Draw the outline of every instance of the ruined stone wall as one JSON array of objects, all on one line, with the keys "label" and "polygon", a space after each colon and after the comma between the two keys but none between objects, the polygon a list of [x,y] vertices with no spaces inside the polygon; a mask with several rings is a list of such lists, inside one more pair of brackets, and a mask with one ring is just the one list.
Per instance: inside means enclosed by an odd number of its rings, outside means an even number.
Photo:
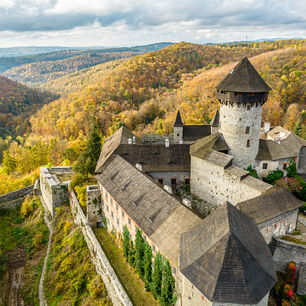
[{"label": "ruined stone wall", "polygon": [[258,224],[258,226],[267,244],[271,243],[273,235],[277,237],[280,237],[284,235],[289,231],[292,232],[295,230],[296,226],[298,213],[298,209],[294,210],[286,213],[267,221],[260,224]]},{"label": "ruined stone wall", "polygon": [[[273,161],[269,160],[269,161],[264,160],[255,162],[255,170],[256,170],[259,177],[262,178],[266,177],[269,175],[270,171],[280,170],[284,171],[283,167],[284,163],[287,163],[287,165],[289,161],[289,157],[288,159],[284,159]],[[266,163],[267,165],[267,169],[263,169],[263,164]]]},{"label": "ruined stone wall", "polygon": [[[40,167],[40,188],[42,196],[52,216],[56,215],[55,214],[55,208],[61,205],[66,202],[69,203],[68,190],[68,182],[61,183],[57,177],[56,174],[52,173],[48,167]],[[61,172],[63,172],[61,166]]]},{"label": "ruined stone wall", "polygon": [[87,218],[88,222],[92,227],[101,226],[102,226],[103,219],[101,201],[101,196],[100,191],[98,187],[98,185],[90,185],[92,186],[87,186],[86,190],[87,198]]},{"label": "ruined stone wall", "polygon": [[[212,163],[197,157],[191,155],[191,178],[190,185],[192,193],[210,203],[215,204],[221,204],[228,201],[233,205],[235,205],[242,201],[253,198],[260,195],[267,190],[272,187],[272,186],[248,175],[248,172],[233,166],[225,168],[216,163]],[[241,178],[241,175],[246,175],[246,177]]]},{"label": "ruined stone wall", "polygon": [[273,256],[273,260],[275,265],[276,270],[279,271],[286,272],[288,265],[290,261],[294,261],[296,263],[297,273],[299,269],[302,262],[306,262],[306,246],[304,245],[294,243],[283,240],[276,237],[273,237],[270,248],[271,248]]},{"label": "ruined stone wall", "polygon": [[298,155],[297,162],[297,167],[298,173],[302,174],[306,174],[306,146],[303,146],[300,151]]},{"label": "ruined stone wall", "polygon": [[158,181],[159,179],[163,179],[163,185],[167,185],[171,186],[171,179],[176,179],[176,186],[179,187],[184,187],[186,178],[187,179],[190,179],[190,173],[188,172],[148,172],[150,176],[151,176]]},{"label": "ruined stone wall", "polygon": [[[250,104],[246,105],[241,103],[221,103],[220,108],[220,132],[222,133],[227,144],[230,148],[229,154],[233,156],[233,165],[237,166],[241,168],[245,168],[251,165],[253,166],[258,150],[260,133],[262,110],[262,105]],[[246,128],[249,127],[249,134],[246,134]],[[247,148],[247,141],[250,140],[250,146]]]},{"label": "ruined stone wall", "polygon": [[16,190],[12,192],[4,194],[0,196],[0,207],[3,208],[14,208],[20,204],[27,195],[32,194],[34,185],[30,185],[21,189]]},{"label": "ruined stone wall", "polygon": [[91,259],[95,267],[97,272],[101,277],[105,285],[108,292],[109,296],[112,301],[114,305],[122,305],[133,306],[130,300],[113,269],[108,260],[104,252],[91,227],[87,222],[87,219],[83,212],[75,194],[72,190],[69,190],[69,195],[70,203],[74,221],[81,229],[91,255]]}]

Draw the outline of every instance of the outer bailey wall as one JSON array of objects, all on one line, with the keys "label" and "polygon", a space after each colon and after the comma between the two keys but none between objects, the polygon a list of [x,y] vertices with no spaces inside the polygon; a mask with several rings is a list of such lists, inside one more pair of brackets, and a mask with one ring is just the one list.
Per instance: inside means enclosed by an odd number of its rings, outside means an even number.
[{"label": "outer bailey wall", "polygon": [[[248,111],[247,105],[240,103],[221,103],[220,108],[220,132],[223,134],[224,138],[230,149],[229,154],[233,156],[233,165],[243,168],[253,165],[258,152],[260,132],[262,111],[262,106],[259,104],[247,104],[251,107]],[[250,127],[250,133],[246,135],[246,127]],[[250,140],[250,147],[247,147],[247,140]]]},{"label": "outer bailey wall", "polygon": [[87,217],[88,221],[91,226],[96,227],[98,223],[102,223],[103,219],[101,201],[101,196],[100,191],[98,187],[98,185],[94,185],[90,186],[87,186],[86,190],[87,200]]},{"label": "outer bailey wall", "polygon": [[127,305],[132,306],[131,302],[109,262],[104,252],[91,227],[87,222],[87,219],[83,212],[74,192],[69,189],[69,194],[70,204],[74,220],[74,222],[80,226],[90,252],[92,261],[95,266],[97,272],[101,277],[107,289],[109,295],[114,305]]},{"label": "outer bailey wall", "polygon": [[5,194],[0,196],[0,207],[8,207],[12,205],[6,205],[9,204],[8,202],[14,201],[14,203],[12,203],[13,207],[15,202],[18,203],[20,203],[21,199],[22,199],[26,196],[32,193],[34,185],[30,185],[21,189],[8,193]]},{"label": "outer bailey wall", "polygon": [[216,164],[210,163],[204,160],[194,156],[191,156],[191,192],[201,198],[211,203],[216,203],[220,204],[228,201],[232,204],[235,205],[242,201],[253,198],[260,195],[265,191],[272,187],[272,186],[250,176],[245,177],[241,181],[240,177],[235,176],[231,171],[230,166],[227,170]]},{"label": "outer bailey wall", "polygon": [[295,210],[291,211],[290,211],[265,222],[258,224],[258,226],[267,244],[271,243],[273,235],[277,237],[279,237],[285,235],[289,230],[292,231],[296,228],[297,219],[298,215],[298,209]]},{"label": "outer bailey wall", "polygon": [[302,262],[306,262],[306,245],[296,244],[291,242],[285,241],[273,236],[272,243],[271,241],[270,247],[272,251],[274,264],[277,271],[286,272],[288,265],[290,261],[294,261],[296,263],[297,273],[299,270],[300,266]]}]

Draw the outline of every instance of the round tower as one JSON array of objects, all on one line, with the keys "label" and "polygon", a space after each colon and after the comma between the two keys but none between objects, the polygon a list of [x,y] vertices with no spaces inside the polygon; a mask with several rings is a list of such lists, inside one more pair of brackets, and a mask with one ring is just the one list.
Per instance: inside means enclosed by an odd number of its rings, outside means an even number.
[{"label": "round tower", "polygon": [[220,102],[220,124],[219,131],[222,133],[225,140],[230,149],[229,154],[233,156],[233,164],[241,168],[246,168],[250,165],[253,166],[258,152],[260,134],[262,111],[262,105],[267,101],[270,88],[261,77],[246,57],[238,63],[238,64],[221,82],[217,87],[217,97]]}]

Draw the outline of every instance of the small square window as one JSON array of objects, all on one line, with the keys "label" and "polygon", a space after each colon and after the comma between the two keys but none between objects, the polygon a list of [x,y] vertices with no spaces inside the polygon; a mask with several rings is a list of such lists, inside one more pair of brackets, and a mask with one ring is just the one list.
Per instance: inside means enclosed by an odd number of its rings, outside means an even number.
[{"label": "small square window", "polygon": [[117,217],[117,225],[119,225],[119,219]]},{"label": "small square window", "polygon": [[114,215],[113,212],[111,212],[111,216],[113,219]]},{"label": "small square window", "polygon": [[190,183],[190,179],[185,179],[185,185],[189,185]]},{"label": "small square window", "polygon": [[128,218],[128,224],[131,225],[131,220],[132,219]]},{"label": "small square window", "polygon": [[118,212],[118,205],[116,203],[116,209]]},{"label": "small square window", "polygon": [[171,179],[171,185],[176,185],[176,178],[172,178],[174,179]]},{"label": "small square window", "polygon": [[124,220],[124,212],[122,210],[122,217]]},{"label": "small square window", "polygon": [[106,209],[108,213],[109,209],[109,208],[106,204]]},{"label": "small square window", "polygon": [[267,163],[263,163],[263,164],[262,168],[265,169],[267,169]]},{"label": "small square window", "polygon": [[113,201],[111,197],[110,200],[111,205],[113,205]]},{"label": "small square window", "polygon": [[178,138],[180,135],[178,132],[177,134]]},{"label": "small square window", "polygon": [[163,179],[161,178],[157,180],[159,181],[158,182],[162,184],[163,184]]},{"label": "small square window", "polygon": [[250,134],[250,128],[251,127],[247,126],[245,132],[245,134]]},{"label": "small square window", "polygon": [[287,168],[287,163],[284,163],[283,166],[283,170],[286,170]]}]

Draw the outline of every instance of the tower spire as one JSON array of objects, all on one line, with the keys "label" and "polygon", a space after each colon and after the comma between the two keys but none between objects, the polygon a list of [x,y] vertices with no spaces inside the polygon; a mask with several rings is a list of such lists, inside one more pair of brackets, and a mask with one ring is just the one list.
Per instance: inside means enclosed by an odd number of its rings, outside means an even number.
[{"label": "tower spire", "polygon": [[174,124],[174,127],[183,127],[184,125],[181,118],[180,112],[178,109],[176,117]]}]

